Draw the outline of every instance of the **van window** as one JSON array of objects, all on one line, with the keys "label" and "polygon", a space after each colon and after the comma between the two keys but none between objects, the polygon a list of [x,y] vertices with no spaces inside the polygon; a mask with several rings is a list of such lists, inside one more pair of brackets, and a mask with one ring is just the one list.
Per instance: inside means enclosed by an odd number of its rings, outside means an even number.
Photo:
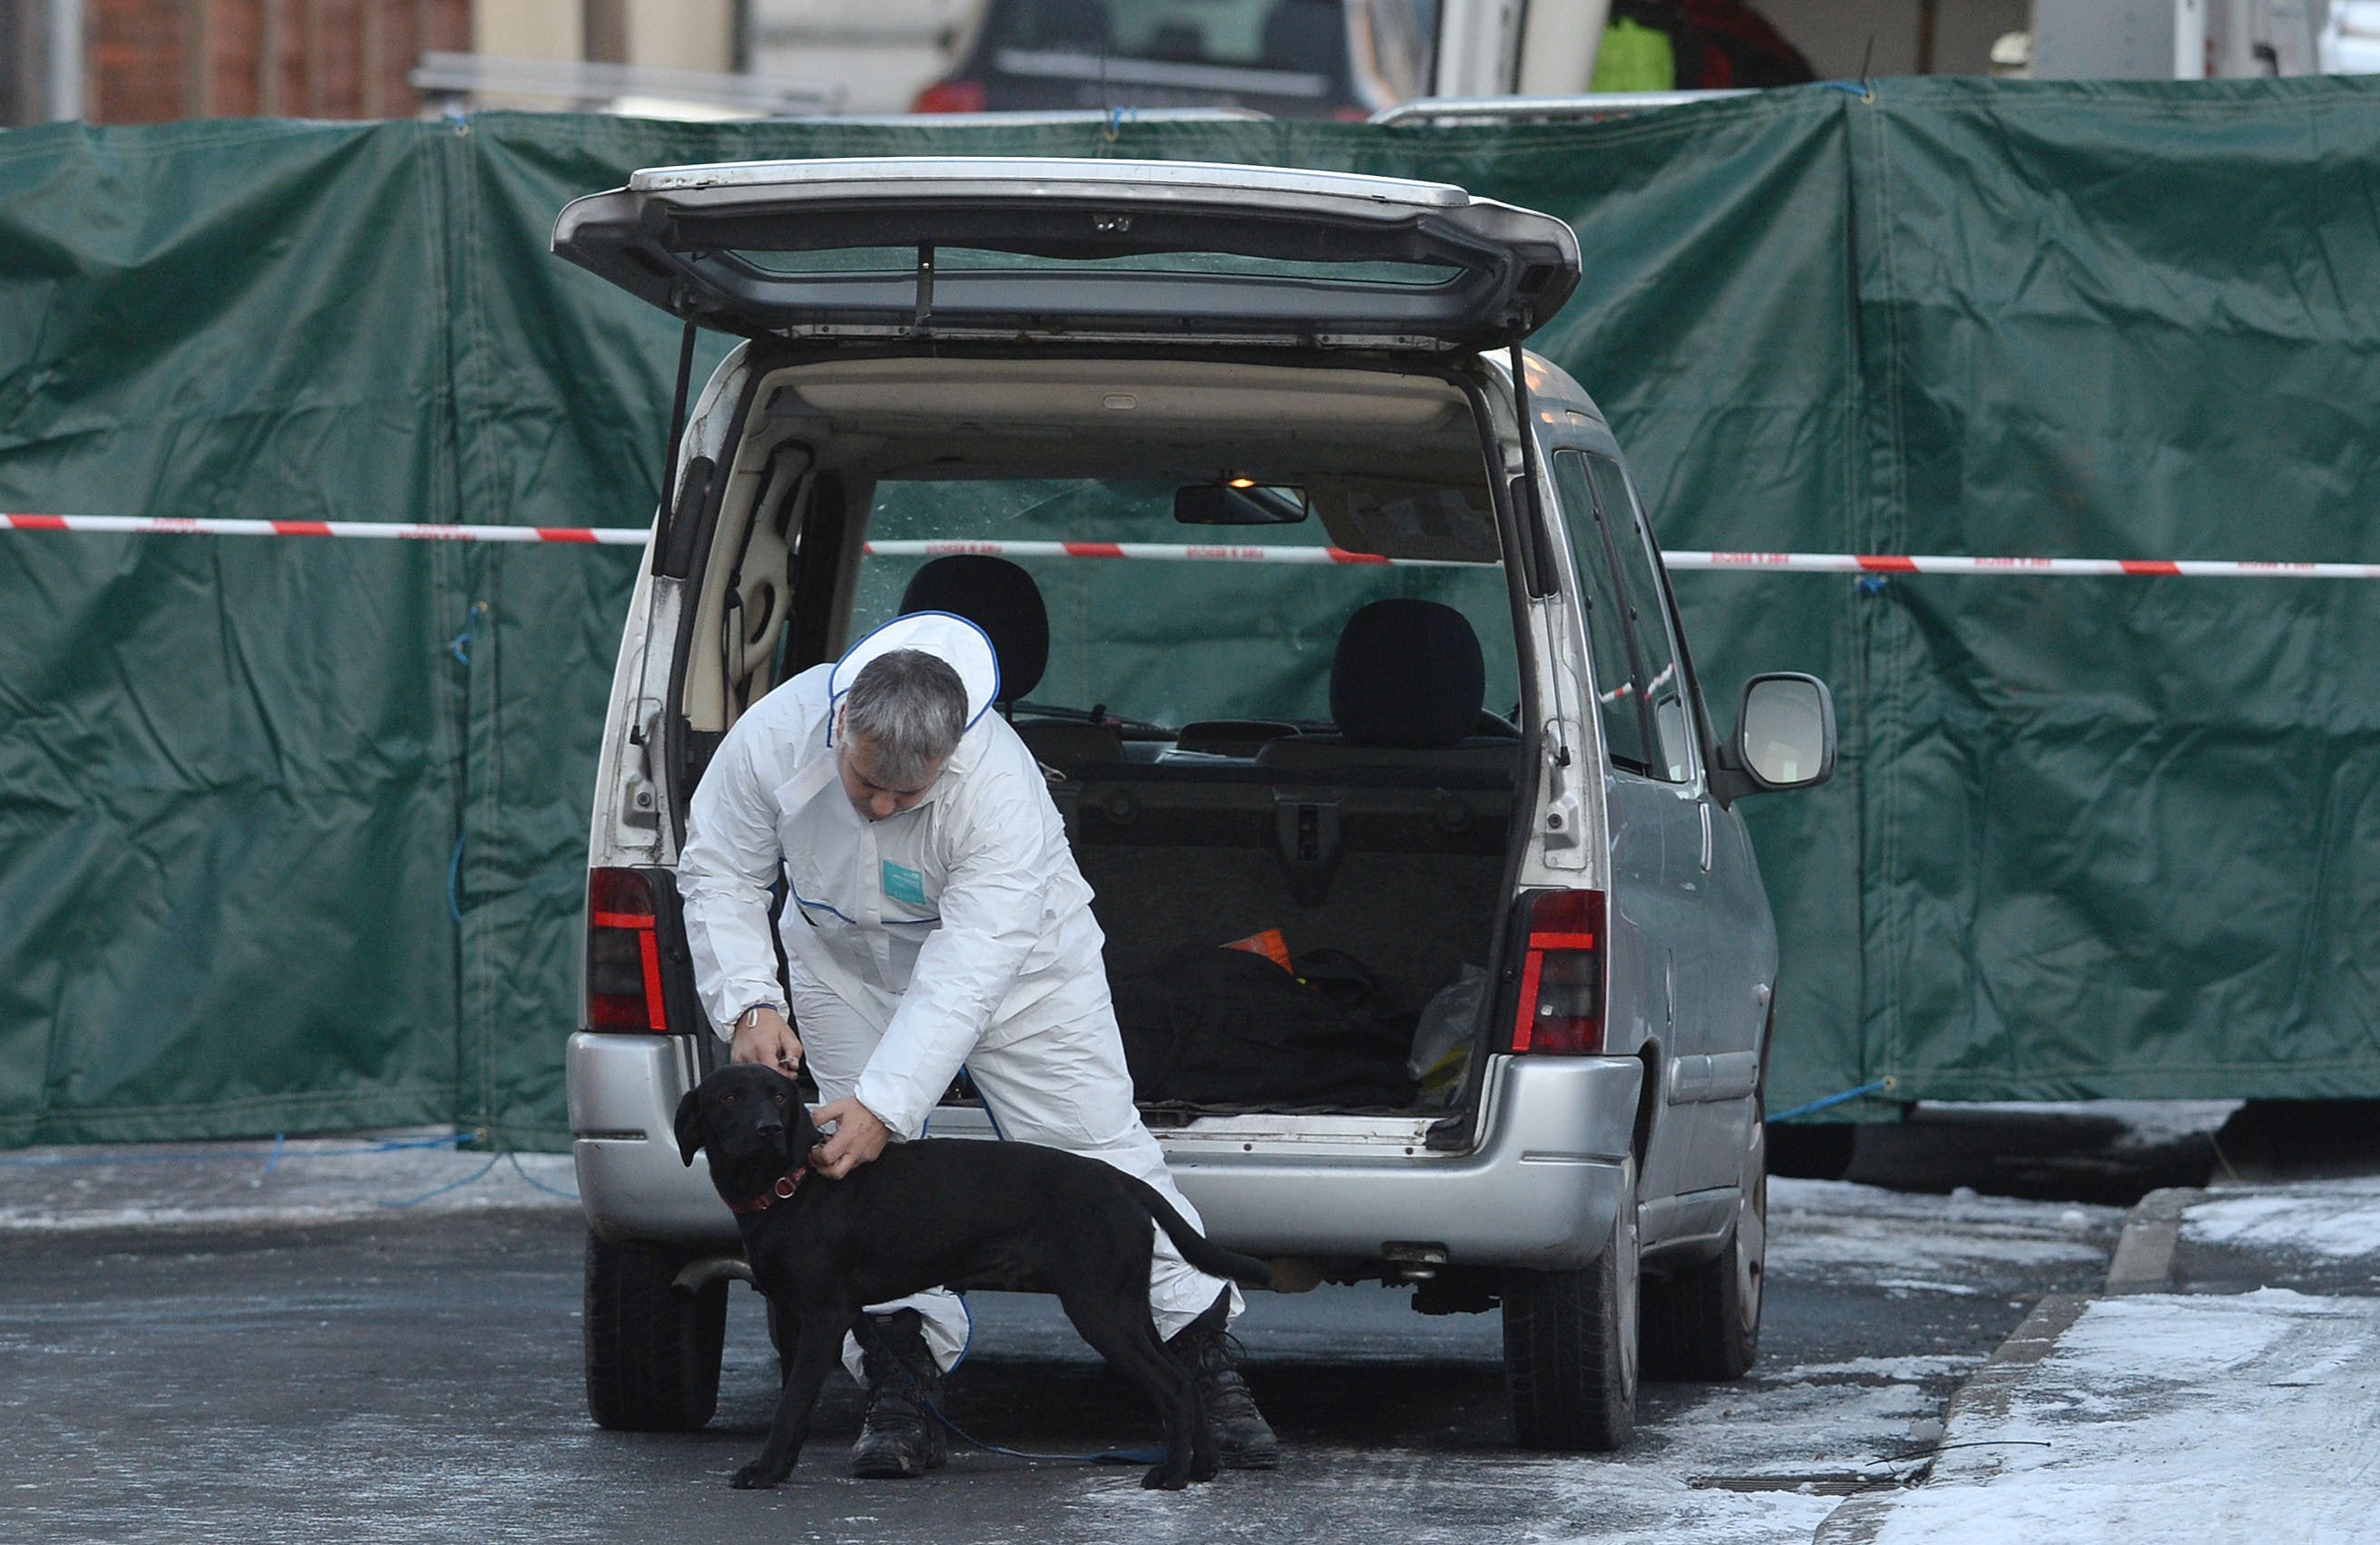
[{"label": "van window", "polygon": [[1653,566],[1655,548],[1648,527],[1618,463],[1603,456],[1586,455],[1599,514],[1610,541],[1639,669],[1639,684],[1651,722],[1654,746],[1653,775],[1670,782],[1689,782],[1694,775],[1692,723],[1684,673],[1671,627],[1666,590]]},{"label": "van window", "polygon": [[[1217,720],[1269,720],[1327,729],[1331,663],[1341,631],[1355,610],[1375,600],[1403,596],[1439,602],[1463,614],[1481,642],[1489,712],[1507,716],[1519,706],[1515,630],[1488,495],[1482,488],[1400,489],[1366,474],[1305,479],[1314,512],[1292,525],[1184,526],[1172,517],[1176,482],[1114,480],[889,479],[875,484],[849,638],[895,615],[907,583],[928,555],[871,551],[878,544],[913,540],[1007,553],[1038,582],[1050,618],[1050,663],[1030,701],[1166,726]],[[1018,542],[1068,542],[1076,548],[1140,543],[1309,554],[1318,561],[1196,560],[1015,552]],[[1407,562],[1359,561],[1390,553]]]},{"label": "van window", "polygon": [[1608,760],[1617,769],[1649,775],[1651,735],[1644,716],[1639,670],[1627,627],[1626,608],[1617,586],[1584,454],[1569,450],[1554,456],[1553,468],[1582,585],[1597,697]]}]

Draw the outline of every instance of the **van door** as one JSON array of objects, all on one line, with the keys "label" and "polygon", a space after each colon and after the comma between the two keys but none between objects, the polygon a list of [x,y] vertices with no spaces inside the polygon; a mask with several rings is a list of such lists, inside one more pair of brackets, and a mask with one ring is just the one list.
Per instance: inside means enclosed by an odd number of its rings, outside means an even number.
[{"label": "van door", "polygon": [[1756,883],[1739,823],[1711,799],[1701,759],[1692,671],[1648,521],[1617,460],[1591,453],[1585,459],[1600,518],[1616,559],[1621,593],[1640,661],[1645,710],[1653,735],[1652,780],[1660,785],[1666,830],[1671,834],[1664,870],[1685,902],[1676,935],[1669,942],[1676,963],[1677,1055],[1669,1072],[1668,1098],[1682,1125],[1696,1134],[1682,1159],[1681,1190],[1736,1185],[1745,1131],[1742,1119],[1758,1074],[1758,1030],[1750,971],[1758,907],[1746,894]]},{"label": "van door", "polygon": [[638,170],[624,188],[575,200],[559,215],[552,250],[685,321],[747,335],[797,336],[818,345],[880,347],[887,339],[967,339],[1055,343],[1174,341],[1445,354],[1509,346],[1551,317],[1578,285],[1581,261],[1574,233],[1559,218],[1474,197],[1450,185],[1340,173],[1188,163],[979,157],[899,157],[766,162]]},{"label": "van door", "polygon": [[[1708,1049],[1689,1004],[1704,944],[1698,867],[1702,831],[1694,796],[1695,763],[1662,711],[1678,673],[1667,619],[1657,609],[1647,620],[1631,594],[1624,554],[1636,541],[1633,519],[1599,489],[1597,468],[1617,465],[1580,448],[1557,448],[1550,463],[1580,581],[1604,751],[1604,784],[1612,856],[1610,915],[1614,949],[1609,1013],[1615,1048],[1633,1047],[1619,1038],[1631,1029],[1658,1045],[1665,1099],[1658,1113],[1640,1182],[1642,1196],[1651,1200],[1694,1187],[1696,1150],[1706,1141],[1693,1101],[1680,1100],[1682,1073],[1706,1065]],[[1642,963],[1636,973],[1626,969],[1631,956]]]}]

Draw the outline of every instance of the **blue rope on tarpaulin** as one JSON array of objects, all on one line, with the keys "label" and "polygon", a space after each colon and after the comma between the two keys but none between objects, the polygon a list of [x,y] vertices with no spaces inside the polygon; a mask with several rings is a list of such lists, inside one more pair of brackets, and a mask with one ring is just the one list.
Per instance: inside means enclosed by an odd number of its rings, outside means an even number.
[{"label": "blue rope on tarpaulin", "polygon": [[[252,1150],[150,1154],[53,1155],[0,1157],[0,1167],[66,1167],[123,1163],[175,1163],[267,1160],[267,1174],[278,1164],[284,1150],[285,1135],[276,1135],[273,1148],[261,1153]],[[427,1138],[391,1139],[365,1146],[322,1150],[305,1155],[310,1158],[348,1157],[413,1150],[450,1148],[480,1139],[478,1132],[462,1132],[448,1136]]]},{"label": "blue rope on tarpaulin", "polygon": [[1892,1076],[1888,1075],[1852,1089],[1769,1115],[1766,1119],[1772,1124],[1791,1120],[1877,1093],[1889,1093],[1898,1088],[1898,1079]]},{"label": "blue rope on tarpaulin", "polygon": [[[253,1150],[230,1150],[216,1151],[48,1155],[0,1157],[0,1166],[24,1168],[94,1167],[115,1164],[187,1164],[205,1162],[252,1162],[261,1155]],[[310,1151],[301,1156],[309,1159],[366,1156],[414,1150],[452,1149],[484,1138],[477,1130],[433,1137],[388,1139],[370,1144]],[[538,1180],[521,1165],[517,1152],[507,1151],[494,1155],[469,1175],[402,1201],[382,1201],[382,1208],[405,1210],[484,1177],[499,1162],[509,1162],[515,1174],[532,1188],[573,1201],[580,1199],[577,1195]],[[271,1148],[260,1156],[266,1159],[262,1177],[272,1177],[287,1152],[286,1134],[276,1134]]]}]

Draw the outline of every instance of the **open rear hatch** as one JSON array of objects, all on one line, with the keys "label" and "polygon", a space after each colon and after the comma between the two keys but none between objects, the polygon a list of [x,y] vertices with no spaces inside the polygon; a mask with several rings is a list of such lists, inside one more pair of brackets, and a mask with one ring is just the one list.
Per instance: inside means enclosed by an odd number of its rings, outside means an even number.
[{"label": "open rear hatch", "polygon": [[1524,339],[1566,301],[1581,277],[1576,236],[1559,218],[1471,196],[1456,186],[1348,174],[1206,164],[1041,158],[915,157],[764,162],[638,170],[625,188],[577,199],[559,215],[553,251],[686,321],[729,333],[871,344],[907,338],[1100,343],[1185,340],[1247,345],[1439,352],[1502,347]]}]

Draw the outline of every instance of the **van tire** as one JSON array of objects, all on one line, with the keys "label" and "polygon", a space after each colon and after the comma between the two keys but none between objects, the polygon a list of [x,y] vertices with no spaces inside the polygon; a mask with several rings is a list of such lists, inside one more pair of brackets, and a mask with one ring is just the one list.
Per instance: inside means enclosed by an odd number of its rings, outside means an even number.
[{"label": "van tire", "polygon": [[1510,1271],[1502,1294],[1506,1384],[1515,1440],[1524,1448],[1572,1452],[1609,1452],[1623,1446],[1633,1432],[1637,1393],[1639,1255],[1633,1160],[1623,1165],[1621,1196],[1610,1235],[1596,1261],[1582,1270]]},{"label": "van tire", "polygon": [[1739,1210],[1719,1255],[1684,1268],[1665,1280],[1645,1281],[1642,1310],[1642,1369],[1644,1377],[1659,1380],[1730,1381],[1742,1377],[1756,1356],[1765,1289],[1766,1201],[1765,1126],[1755,1110],[1740,1184]]},{"label": "van tire", "polygon": [[727,1283],[723,1278],[688,1295],[671,1285],[686,1260],[682,1255],[645,1246],[609,1243],[590,1234],[587,1245],[583,1327],[589,1412],[599,1426],[617,1431],[689,1431],[704,1428],[715,1411],[723,1347]]}]

